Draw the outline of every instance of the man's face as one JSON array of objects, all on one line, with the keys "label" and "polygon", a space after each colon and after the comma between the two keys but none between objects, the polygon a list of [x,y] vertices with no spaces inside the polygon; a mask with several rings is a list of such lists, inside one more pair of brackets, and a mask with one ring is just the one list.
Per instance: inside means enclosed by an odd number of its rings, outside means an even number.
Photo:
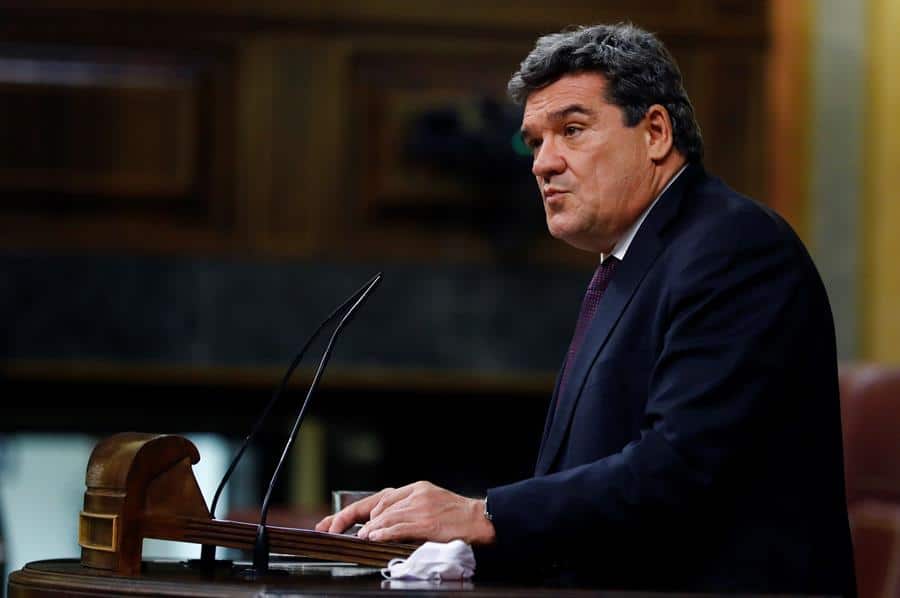
[{"label": "man's face", "polygon": [[531,94],[525,104],[522,129],[524,141],[532,149],[534,160],[532,169],[542,194],[548,228],[551,235],[579,248],[596,252],[609,252],[615,243],[652,200],[653,161],[648,157],[649,132],[642,122],[633,127],[625,126],[623,110],[603,99],[607,80],[599,73],[579,73],[564,76],[552,84]]}]

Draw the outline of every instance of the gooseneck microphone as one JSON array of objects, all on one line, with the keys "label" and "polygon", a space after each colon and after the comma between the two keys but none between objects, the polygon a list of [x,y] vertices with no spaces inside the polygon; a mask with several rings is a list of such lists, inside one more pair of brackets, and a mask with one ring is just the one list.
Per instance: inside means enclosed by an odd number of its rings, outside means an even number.
[{"label": "gooseneck microphone", "polygon": [[[267,513],[269,498],[286,453],[289,449],[295,437],[310,397],[316,386],[325,364],[330,356],[330,352],[338,332],[349,319],[351,315],[380,281],[383,274],[378,273],[350,296],[322,321],[294,358],[272,396],[233,457],[215,492],[210,509],[210,515],[214,519],[217,505],[223,490],[249,445],[259,432],[274,406],[282,395],[292,374],[298,366],[309,347],[319,335],[326,325],[346,310],[345,314],[332,336],[302,407],[288,444],[275,472],[263,506],[262,517]],[[205,566],[212,566],[215,559],[215,545],[202,545],[200,562]],[[261,525],[265,523],[265,519],[261,518]]]},{"label": "gooseneck microphone", "polygon": [[261,508],[258,528],[253,553],[253,567],[245,573],[252,578],[267,572],[269,563],[269,541],[266,525],[267,515],[272,494],[281,472],[286,458],[294,442],[312,396],[317,388],[324,370],[329,360],[337,338],[343,328],[381,280],[382,276],[379,272],[361,291],[353,296],[357,298],[341,319],[332,334],[318,365],[307,393],[299,411],[287,442],[273,474]]}]

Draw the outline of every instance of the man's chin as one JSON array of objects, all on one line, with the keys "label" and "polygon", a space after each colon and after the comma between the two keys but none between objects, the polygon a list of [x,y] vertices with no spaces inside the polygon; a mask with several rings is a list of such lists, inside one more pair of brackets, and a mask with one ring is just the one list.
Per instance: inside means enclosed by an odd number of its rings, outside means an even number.
[{"label": "man's chin", "polygon": [[564,223],[554,222],[553,219],[547,219],[547,225],[548,231],[553,238],[567,243],[572,244],[570,240],[573,236],[572,231],[567,228]]},{"label": "man's chin", "polygon": [[551,226],[548,221],[548,231],[552,237],[565,243],[574,248],[592,253],[599,253],[602,252],[595,247],[594,239],[583,234],[578,234],[564,227],[558,226]]}]

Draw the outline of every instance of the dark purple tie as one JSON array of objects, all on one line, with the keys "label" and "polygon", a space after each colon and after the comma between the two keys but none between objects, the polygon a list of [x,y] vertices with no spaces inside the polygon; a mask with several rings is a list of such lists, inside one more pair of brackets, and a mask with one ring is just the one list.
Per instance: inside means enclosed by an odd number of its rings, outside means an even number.
[{"label": "dark purple tie", "polygon": [[583,343],[585,335],[595,315],[601,299],[609,284],[619,260],[611,255],[599,265],[589,284],[582,303],[581,309],[567,355],[562,378],[557,395],[556,405],[558,406],[560,397],[562,396],[568,381],[568,377]]}]

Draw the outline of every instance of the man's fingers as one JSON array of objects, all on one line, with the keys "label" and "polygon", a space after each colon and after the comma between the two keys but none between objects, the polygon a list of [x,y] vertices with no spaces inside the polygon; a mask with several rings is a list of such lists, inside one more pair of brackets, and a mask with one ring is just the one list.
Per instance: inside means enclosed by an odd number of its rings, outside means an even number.
[{"label": "man's fingers", "polygon": [[316,530],[332,533],[342,533],[355,523],[367,521],[380,515],[395,504],[408,497],[418,488],[422,486],[423,482],[417,482],[397,489],[386,488],[370,496],[355,502],[335,514],[326,517],[316,524]]},{"label": "man's fingers", "polygon": [[425,525],[421,522],[400,522],[388,527],[379,529],[372,531],[368,538],[371,541],[385,542],[408,541],[423,540],[432,539],[433,533],[430,525]]},{"label": "man's fingers", "polygon": [[321,532],[327,532],[331,525],[334,515],[329,515],[324,518],[319,522],[315,525],[315,530]]},{"label": "man's fingers", "polygon": [[331,533],[341,533],[354,524],[368,519],[368,510],[361,501],[352,504],[335,514],[327,531]]},{"label": "man's fingers", "polygon": [[402,522],[416,521],[422,518],[417,516],[415,511],[409,504],[409,500],[403,500],[393,504],[392,507],[386,510],[376,517],[374,514],[366,524],[359,531],[357,535],[361,538],[366,539],[373,531],[393,526]]},{"label": "man's fingers", "polygon": [[387,493],[393,491],[391,487],[355,502],[349,505],[334,515],[327,530],[329,533],[341,533],[357,522],[363,522],[369,519],[372,508],[380,501],[382,496]]},{"label": "man's fingers", "polygon": [[374,519],[398,502],[408,497],[415,489],[415,484],[410,484],[384,494],[375,506],[371,510],[370,515],[370,519]]}]

